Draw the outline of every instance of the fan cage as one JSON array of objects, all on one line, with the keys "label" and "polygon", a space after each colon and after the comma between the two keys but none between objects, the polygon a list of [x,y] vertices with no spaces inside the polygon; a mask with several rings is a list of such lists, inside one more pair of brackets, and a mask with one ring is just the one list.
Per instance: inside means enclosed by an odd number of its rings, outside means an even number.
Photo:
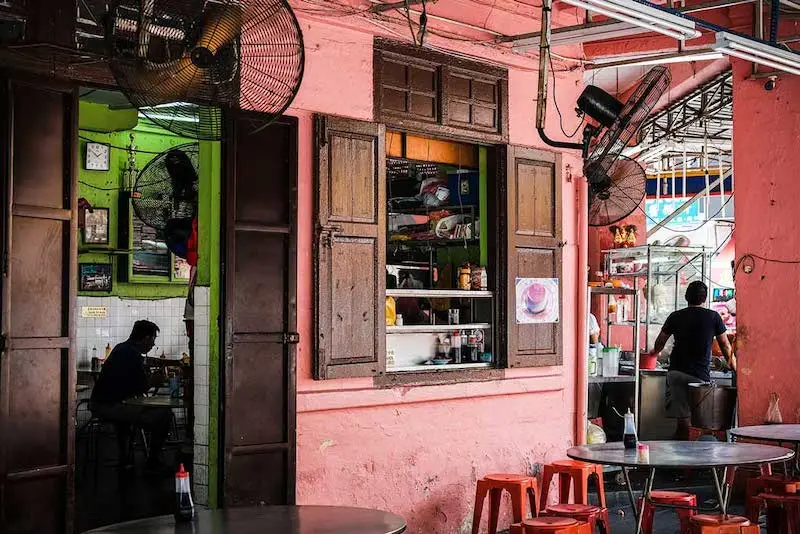
[{"label": "fan cage", "polygon": [[589,184],[589,226],[607,226],[623,219],[639,208],[646,194],[646,172],[637,162],[622,155],[611,167],[608,173],[598,182]]},{"label": "fan cage", "polygon": [[189,0],[155,0],[151,9],[143,12],[139,0],[122,0],[110,8],[109,26],[106,33],[110,43],[111,71],[126,96],[152,122],[176,134],[200,140],[219,140],[223,132],[223,109],[245,108],[263,113],[268,121],[274,120],[288,108],[298,91],[304,71],[304,50],[301,29],[293,11],[286,0],[251,0],[244,2],[229,0],[205,3]]},{"label": "fan cage", "polygon": [[[168,153],[173,150],[180,150],[187,154],[199,178],[199,143],[189,143],[170,148],[157,155],[141,170],[136,179],[131,195],[131,202],[136,216],[146,225],[159,230],[164,230],[169,219],[193,218],[197,211],[197,205],[189,202],[174,202],[172,180],[166,166],[166,158]],[[196,193],[199,185],[196,181],[194,187]]]},{"label": "fan cage", "polygon": [[671,76],[669,70],[661,65],[650,70],[631,96],[626,102],[616,121],[600,138],[584,166],[587,179],[592,183],[602,180],[602,176],[609,173],[611,167],[639,130],[641,126],[671,83]]}]

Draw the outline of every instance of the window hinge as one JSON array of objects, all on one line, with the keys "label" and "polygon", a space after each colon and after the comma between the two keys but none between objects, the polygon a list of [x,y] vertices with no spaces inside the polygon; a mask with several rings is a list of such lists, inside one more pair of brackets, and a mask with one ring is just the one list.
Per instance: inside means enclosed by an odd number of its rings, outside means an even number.
[{"label": "window hinge", "polygon": [[296,332],[283,332],[283,344],[298,344],[300,341],[300,334]]}]

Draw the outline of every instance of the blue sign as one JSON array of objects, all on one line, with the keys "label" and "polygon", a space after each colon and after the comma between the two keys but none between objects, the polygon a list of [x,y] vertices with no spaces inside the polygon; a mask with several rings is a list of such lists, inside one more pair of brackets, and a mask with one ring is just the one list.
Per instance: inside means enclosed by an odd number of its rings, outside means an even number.
[{"label": "blue sign", "polygon": [[[686,202],[686,198],[661,198],[659,199],[647,199],[645,202],[645,208],[648,218],[648,225],[654,224],[660,222],[672,213]],[[705,222],[704,205],[703,199],[699,199],[691,204],[668,223],[669,226],[676,226],[686,224],[695,224]]]}]

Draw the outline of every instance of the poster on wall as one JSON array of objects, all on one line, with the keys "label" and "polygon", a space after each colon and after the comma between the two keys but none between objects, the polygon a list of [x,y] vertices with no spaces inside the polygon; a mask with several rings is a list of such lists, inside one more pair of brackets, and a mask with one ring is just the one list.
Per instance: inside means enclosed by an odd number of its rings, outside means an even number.
[{"label": "poster on wall", "polygon": [[554,323],[559,321],[559,280],[555,278],[516,278],[516,324]]},{"label": "poster on wall", "polygon": [[94,208],[90,211],[88,208],[85,212],[84,219],[85,220],[83,233],[84,243],[89,244],[94,244],[109,245],[109,212],[108,208]]},{"label": "poster on wall", "polygon": [[112,264],[82,263],[79,266],[79,291],[93,291],[108,292],[112,290],[113,279],[112,272]]}]

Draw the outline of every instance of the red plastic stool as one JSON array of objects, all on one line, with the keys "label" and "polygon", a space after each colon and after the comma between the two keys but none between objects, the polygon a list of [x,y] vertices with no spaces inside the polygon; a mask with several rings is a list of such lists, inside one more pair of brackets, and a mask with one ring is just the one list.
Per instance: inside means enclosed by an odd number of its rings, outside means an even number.
[{"label": "red plastic stool", "polygon": [[479,530],[483,506],[487,493],[490,495],[490,506],[488,523],[489,529],[489,534],[496,534],[501,496],[503,489],[511,494],[513,523],[521,523],[527,516],[525,505],[525,498],[528,497],[531,512],[534,517],[538,516],[538,486],[535,478],[527,476],[510,474],[489,474],[478,481],[474,509],[472,533],[477,534]]},{"label": "red plastic stool", "polygon": [[590,476],[594,476],[597,482],[599,503],[600,508],[606,508],[606,501],[603,478],[603,466],[572,460],[560,460],[544,466],[542,490],[541,494],[540,509],[546,509],[549,490],[554,475],[559,475],[560,504],[565,504],[569,502],[570,482],[574,488],[574,500],[576,504],[588,504],[588,480]]},{"label": "red plastic stool", "polygon": [[718,440],[722,442],[727,442],[727,430],[715,430],[696,427],[689,427],[689,441],[695,441],[699,440],[703,436],[713,436]]},{"label": "red plastic stool", "polygon": [[745,499],[746,507],[745,516],[752,522],[757,522],[759,517],[764,500],[759,495],[763,493],[778,494],[783,494],[786,486],[790,481],[785,475],[763,475],[761,476],[748,479],[746,483],[746,490]]},{"label": "red plastic stool", "polygon": [[522,522],[523,534],[592,534],[589,524],[571,518],[559,517],[540,517],[538,518],[530,519]]},{"label": "red plastic stool", "polygon": [[800,533],[800,495],[794,494],[761,494],[760,497],[767,506],[767,533],[796,534]]},{"label": "red plastic stool", "polygon": [[690,519],[691,529],[691,534],[760,534],[760,526],[752,524],[746,517],[728,515],[724,516],[720,514],[697,514]]},{"label": "red plastic stool", "polygon": [[609,512],[607,508],[601,508],[597,506],[581,504],[558,504],[549,506],[546,511],[548,516],[565,517],[588,523],[592,533],[596,532],[598,525],[602,534],[610,534]]},{"label": "red plastic stool", "polygon": [[[656,505],[684,506],[688,508],[677,508],[676,512],[679,518],[680,524],[680,534],[686,534],[690,533],[690,519],[696,512],[697,502],[696,495],[684,492],[666,491],[657,491],[650,492],[650,502],[645,502],[643,514],[642,529],[643,534],[651,534],[653,529],[653,521]],[[642,507],[642,498],[639,496],[638,503],[639,507]]]}]

